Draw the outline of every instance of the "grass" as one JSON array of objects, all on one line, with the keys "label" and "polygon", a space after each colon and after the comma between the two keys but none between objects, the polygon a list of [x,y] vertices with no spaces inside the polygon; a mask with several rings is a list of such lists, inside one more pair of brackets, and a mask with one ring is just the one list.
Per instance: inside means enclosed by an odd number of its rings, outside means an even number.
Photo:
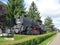
[{"label": "grass", "polygon": [[[42,36],[49,34],[48,35],[52,33],[46,33],[48,34],[39,35],[14,35],[14,39],[16,40],[5,40],[2,38],[0,38],[0,45],[11,45],[9,44],[14,45],[12,44],[16,45],[20,43],[27,42],[25,41],[29,42],[30,39],[30,41],[34,39],[35,40],[39,38],[39,41],[41,37],[44,37]],[[48,42],[47,40],[46,43]],[[1,42],[2,42],[2,43],[1,44]],[[41,44],[42,44],[42,43],[41,42]]]},{"label": "grass", "polygon": [[14,35],[14,39],[17,40],[18,40],[28,37],[27,35]]},{"label": "grass", "polygon": [[5,38],[0,37],[0,43],[7,41],[3,39]]},{"label": "grass", "polygon": [[[8,45],[11,44],[12,45],[16,43],[21,43],[21,42],[24,42],[31,39],[37,37],[32,35],[20,35],[23,36],[25,38],[19,39],[19,38],[15,37],[15,40],[7,41],[6,42],[0,43],[1,45]],[[17,36],[17,35],[16,35]],[[25,37],[24,36],[25,36]]]},{"label": "grass", "polygon": [[[30,37],[26,35],[14,35],[14,39],[16,39],[14,41],[23,39],[24,38]],[[9,42],[12,40],[6,40],[2,37],[0,37],[0,43]]]},{"label": "grass", "polygon": [[47,45],[49,42],[53,40],[56,35],[53,36],[47,39],[40,44],[38,45]]},{"label": "grass", "polygon": [[21,40],[25,38],[26,39],[30,37],[33,37],[33,35],[21,35],[15,34],[14,37],[15,40],[13,41],[13,40],[6,40],[2,37],[0,37],[0,45],[2,43],[11,42],[12,41],[12,42],[16,41]]}]

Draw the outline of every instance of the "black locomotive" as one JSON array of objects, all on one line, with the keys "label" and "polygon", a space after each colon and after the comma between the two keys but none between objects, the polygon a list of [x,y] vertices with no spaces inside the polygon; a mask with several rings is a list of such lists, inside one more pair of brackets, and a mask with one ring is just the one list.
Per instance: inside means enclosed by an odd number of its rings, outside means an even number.
[{"label": "black locomotive", "polygon": [[34,20],[25,16],[19,16],[21,17],[17,17],[16,20],[16,25],[14,25],[12,29],[14,33],[19,34],[42,34],[46,32],[46,27],[43,25],[41,20],[34,21]]}]

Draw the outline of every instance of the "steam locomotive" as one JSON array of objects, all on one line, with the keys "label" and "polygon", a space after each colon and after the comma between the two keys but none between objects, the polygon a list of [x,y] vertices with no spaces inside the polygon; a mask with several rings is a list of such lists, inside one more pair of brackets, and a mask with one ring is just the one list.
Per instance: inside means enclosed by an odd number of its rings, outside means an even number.
[{"label": "steam locomotive", "polygon": [[17,17],[16,20],[16,26],[15,24],[12,28],[12,31],[16,34],[30,34],[34,35],[38,34],[42,34],[46,32],[46,27],[43,25],[41,20],[34,21],[34,20],[25,16],[19,16],[21,17]]}]

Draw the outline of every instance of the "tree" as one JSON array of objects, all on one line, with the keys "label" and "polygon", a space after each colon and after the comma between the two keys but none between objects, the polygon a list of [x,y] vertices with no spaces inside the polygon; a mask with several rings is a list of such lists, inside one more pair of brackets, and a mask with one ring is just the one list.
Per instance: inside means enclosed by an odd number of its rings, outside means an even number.
[{"label": "tree", "polygon": [[7,19],[7,23],[8,21],[7,25],[11,24],[9,25],[12,26],[16,23],[13,22],[15,22],[15,18],[18,16],[22,16],[20,15],[24,14],[24,9],[25,11],[24,6],[24,0],[8,0],[8,4],[7,2],[8,6],[7,4],[8,13],[6,17]]},{"label": "tree", "polygon": [[27,15],[28,17],[34,19],[32,20],[36,20],[40,19],[40,15],[39,11],[38,11],[35,3],[33,2],[32,2],[28,12]]},{"label": "tree", "polygon": [[51,17],[47,17],[45,20],[44,24],[46,27],[48,32],[53,31],[54,31],[55,28],[53,23]]}]

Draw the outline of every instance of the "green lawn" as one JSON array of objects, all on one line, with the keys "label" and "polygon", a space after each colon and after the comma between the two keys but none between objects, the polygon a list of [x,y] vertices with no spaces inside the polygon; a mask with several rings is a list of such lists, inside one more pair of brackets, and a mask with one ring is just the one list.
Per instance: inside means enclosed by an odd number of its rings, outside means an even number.
[{"label": "green lawn", "polygon": [[14,39],[16,40],[5,40],[4,38],[0,38],[0,44],[4,45],[5,44],[9,45],[7,44],[11,43],[15,43],[16,41],[16,43],[21,42],[23,42],[27,40],[28,38],[28,41],[31,37],[31,39],[36,37],[37,36],[39,35],[14,35]]},{"label": "green lawn", "polygon": [[[26,38],[33,37],[33,35],[20,35],[16,34],[18,35],[14,35],[14,40],[5,40],[3,37],[0,37],[0,43],[11,42],[12,41],[12,42],[24,39],[24,38],[28,39]],[[35,35],[34,34],[34,36],[35,36]]]},{"label": "green lawn", "polygon": [[[20,35],[16,34],[18,35],[14,35],[14,39],[16,39],[14,41],[23,39],[29,37],[28,35]],[[0,43],[9,42],[13,40],[6,40],[2,37],[0,37]]]},{"label": "green lawn", "polygon": [[7,41],[3,39],[5,38],[0,37],[0,43]]}]

